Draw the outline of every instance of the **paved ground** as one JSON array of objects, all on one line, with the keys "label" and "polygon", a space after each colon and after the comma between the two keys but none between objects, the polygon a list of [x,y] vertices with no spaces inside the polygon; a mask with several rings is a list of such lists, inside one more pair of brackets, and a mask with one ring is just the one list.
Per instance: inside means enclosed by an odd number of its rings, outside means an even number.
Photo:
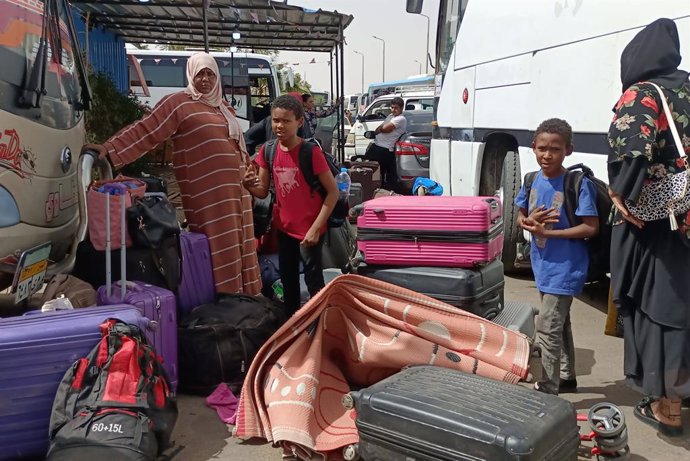
[{"label": "paved ground", "polygon": [[[578,394],[564,394],[563,397],[572,402],[577,410],[585,413],[595,403],[605,401],[615,403],[623,409],[627,420],[632,455],[630,461],[660,461],[690,459],[690,435],[675,440],[661,438],[654,430],[635,419],[632,412],[633,407],[641,397],[622,385],[622,340],[605,336],[603,332],[608,287],[592,286],[573,303],[572,318],[576,347],[577,374],[580,388]],[[211,410],[204,405],[203,398],[180,396],[180,416],[174,437],[179,449],[174,461],[196,461],[215,460],[250,461],[280,460],[279,451],[259,440],[243,442],[231,437],[231,427],[223,425]],[[533,280],[508,278],[505,293],[507,299],[538,303]],[[684,410],[686,432],[690,434],[690,410]],[[579,460],[591,459],[584,449]]]}]

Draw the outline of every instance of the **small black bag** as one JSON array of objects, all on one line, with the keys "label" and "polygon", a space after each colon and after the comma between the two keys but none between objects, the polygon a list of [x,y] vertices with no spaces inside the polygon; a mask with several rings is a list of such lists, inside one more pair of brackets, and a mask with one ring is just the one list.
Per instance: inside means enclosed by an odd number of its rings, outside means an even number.
[{"label": "small black bag", "polygon": [[181,280],[182,263],[181,259],[180,234],[181,230],[174,207],[166,198],[159,195],[152,195],[135,199],[133,205],[127,209],[129,231],[135,247],[150,248],[153,253],[152,258],[157,270],[165,279],[167,287],[176,292]]},{"label": "small black bag", "polygon": [[261,347],[285,321],[285,314],[283,310],[268,299],[240,294],[220,294],[216,303],[207,304],[197,307],[183,319],[178,330],[180,382],[180,388],[185,392],[203,395],[210,395],[220,383],[225,382],[235,394],[240,391],[247,371],[256,354]]},{"label": "small black bag", "polygon": [[254,233],[256,239],[268,233],[271,227],[273,216],[273,210],[275,199],[275,195],[273,191],[269,191],[267,197],[262,199],[258,198],[254,198],[253,210],[254,224]]},{"label": "small black bag", "polygon": [[180,232],[180,226],[177,217],[176,211],[170,202],[166,198],[156,195],[135,199],[133,205],[127,209],[127,216],[130,234],[136,246],[158,249],[167,238],[173,236],[179,236]]},{"label": "small black bag", "polygon": [[147,175],[144,173],[138,178],[146,184],[146,193],[158,193],[167,194],[168,190],[167,185],[167,180],[161,177],[152,175]]}]

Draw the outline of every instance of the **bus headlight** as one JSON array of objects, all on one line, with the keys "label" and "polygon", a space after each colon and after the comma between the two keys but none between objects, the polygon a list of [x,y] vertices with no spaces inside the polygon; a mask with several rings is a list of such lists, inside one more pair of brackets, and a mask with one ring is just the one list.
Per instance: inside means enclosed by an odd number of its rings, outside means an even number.
[{"label": "bus headlight", "polygon": [[20,213],[16,202],[11,194],[4,188],[0,186],[0,228],[7,227],[14,225],[19,224],[20,220]]}]

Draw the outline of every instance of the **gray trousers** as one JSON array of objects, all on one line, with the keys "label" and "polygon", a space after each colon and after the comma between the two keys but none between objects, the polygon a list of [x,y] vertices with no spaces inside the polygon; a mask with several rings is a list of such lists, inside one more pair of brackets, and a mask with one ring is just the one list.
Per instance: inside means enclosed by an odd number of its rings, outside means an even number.
[{"label": "gray trousers", "polygon": [[536,323],[537,332],[536,341],[541,350],[543,373],[543,380],[545,384],[557,392],[560,379],[575,379],[575,350],[570,319],[570,309],[574,296],[558,295],[540,293],[542,303]]}]

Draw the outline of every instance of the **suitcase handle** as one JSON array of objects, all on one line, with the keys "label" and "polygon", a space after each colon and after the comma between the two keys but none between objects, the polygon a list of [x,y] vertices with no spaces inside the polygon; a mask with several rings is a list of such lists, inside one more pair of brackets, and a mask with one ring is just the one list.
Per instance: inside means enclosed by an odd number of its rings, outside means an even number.
[{"label": "suitcase handle", "polygon": [[378,209],[374,209],[373,212],[376,214],[381,214],[385,212],[385,210],[380,208],[376,208]]},{"label": "suitcase handle", "polygon": [[489,203],[492,210],[494,210],[498,209],[499,205],[497,200],[494,198],[487,198],[486,201],[487,202]]}]

